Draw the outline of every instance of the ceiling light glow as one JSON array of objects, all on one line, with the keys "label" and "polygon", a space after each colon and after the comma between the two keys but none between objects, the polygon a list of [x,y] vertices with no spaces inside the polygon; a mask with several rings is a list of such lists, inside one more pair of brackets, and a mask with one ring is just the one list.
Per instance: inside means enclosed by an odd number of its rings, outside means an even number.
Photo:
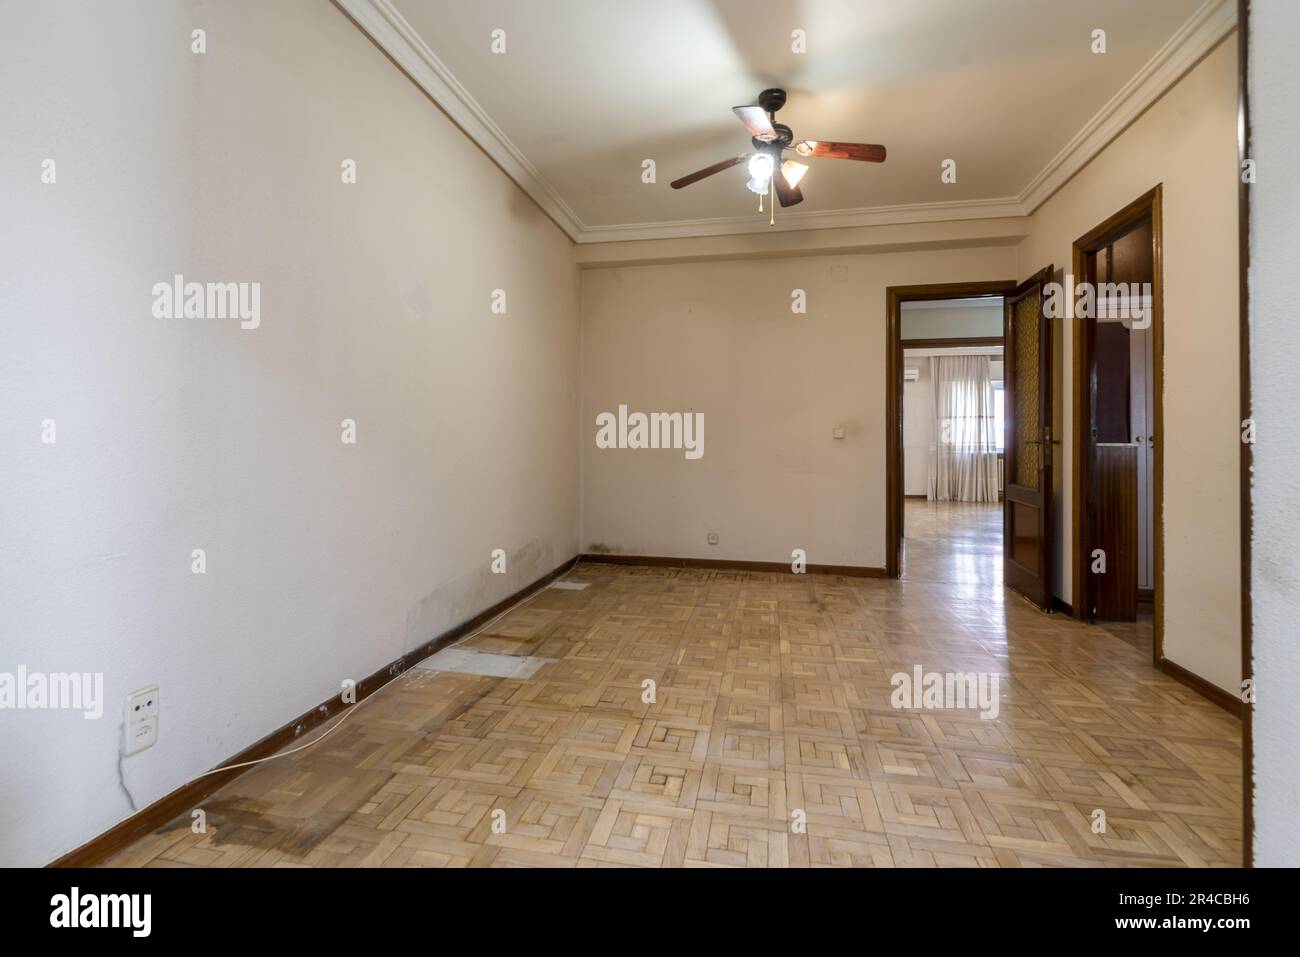
[{"label": "ceiling light glow", "polygon": [[787,160],[782,164],[781,173],[786,182],[791,189],[795,189],[809,168],[807,165],[791,160]]}]

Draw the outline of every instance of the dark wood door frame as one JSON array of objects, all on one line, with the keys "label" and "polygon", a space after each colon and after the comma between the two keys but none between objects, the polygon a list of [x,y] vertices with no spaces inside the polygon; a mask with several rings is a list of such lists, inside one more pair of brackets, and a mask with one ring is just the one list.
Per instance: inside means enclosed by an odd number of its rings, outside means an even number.
[{"label": "dark wood door frame", "polygon": [[[1253,513],[1250,496],[1253,450],[1252,445],[1243,441],[1240,445],[1239,481],[1240,502],[1242,682],[1253,677],[1253,641],[1251,544]],[[1249,188],[1243,177],[1238,175],[1239,319],[1239,390],[1240,416],[1243,423],[1252,417],[1249,310],[1250,222]],[[1251,155],[1251,128],[1249,104],[1249,0],[1238,0],[1237,34],[1238,152],[1238,170]],[[1243,831],[1243,866],[1253,867],[1254,824],[1253,815],[1253,704],[1243,701],[1243,768],[1242,783]]]},{"label": "dark wood door frame", "polygon": [[[999,297],[1017,286],[1014,280],[935,284],[888,287],[886,291],[887,338],[886,351],[886,573],[889,578],[899,578],[901,570],[901,547],[903,528],[903,485],[901,472],[903,464],[903,342],[901,332],[901,306],[903,302],[934,300]],[[965,344],[1001,344],[1000,338],[993,342],[984,337],[977,340],[967,340]]]},{"label": "dark wood door frame", "polygon": [[[1005,443],[1006,454],[1003,487],[1003,584],[1048,614],[1054,609],[1055,536],[1053,507],[1055,466],[1053,449],[1054,409],[1053,317],[1048,313],[1045,286],[1053,280],[1054,266],[1049,264],[1026,279],[1004,297],[1004,338],[1011,346],[1004,347]],[[1022,375],[1019,363],[1024,360],[1032,361],[1037,385],[1037,425],[1030,438],[1024,434],[1029,424],[1017,416]],[[1021,302],[1032,302],[1036,346],[1032,356],[1019,356],[1016,316]],[[1036,446],[1039,450],[1033,484],[1019,483],[1019,458],[1023,447]],[[1033,564],[1020,561],[1026,555],[1015,547],[1016,540],[1025,541],[1024,531],[1033,534]]]},{"label": "dark wood door frame", "polygon": [[[1152,225],[1152,308],[1151,325],[1153,369],[1154,428],[1153,503],[1154,613],[1153,664],[1163,666],[1164,607],[1163,424],[1164,342],[1163,338],[1162,185],[1158,185],[1073,242],[1073,274],[1077,283],[1085,279],[1086,255],[1105,246],[1108,241],[1149,217]],[[1088,491],[1092,482],[1090,446],[1092,399],[1089,383],[1092,341],[1088,331],[1095,318],[1072,319],[1073,373],[1072,525],[1074,540],[1071,605],[1076,619],[1089,620],[1090,601],[1088,571],[1091,563],[1090,519],[1087,508]]]}]

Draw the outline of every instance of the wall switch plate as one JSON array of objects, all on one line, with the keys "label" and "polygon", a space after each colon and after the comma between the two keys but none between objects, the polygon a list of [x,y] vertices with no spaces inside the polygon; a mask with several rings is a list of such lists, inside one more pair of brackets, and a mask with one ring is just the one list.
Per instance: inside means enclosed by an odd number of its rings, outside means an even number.
[{"label": "wall switch plate", "polygon": [[159,715],[159,689],[158,685],[152,685],[132,693],[127,697],[126,712],[127,725],[140,723],[152,717],[156,719]]},{"label": "wall switch plate", "polygon": [[839,439],[845,439],[845,429],[842,427],[833,427],[833,438],[838,440]]},{"label": "wall switch plate", "polygon": [[719,542],[719,537],[718,533],[714,532],[707,533],[707,543],[710,545],[717,545]]},{"label": "wall switch plate", "polygon": [[129,756],[152,746],[157,742],[159,724],[157,716],[145,718],[136,722],[129,722],[126,727],[125,754]]}]

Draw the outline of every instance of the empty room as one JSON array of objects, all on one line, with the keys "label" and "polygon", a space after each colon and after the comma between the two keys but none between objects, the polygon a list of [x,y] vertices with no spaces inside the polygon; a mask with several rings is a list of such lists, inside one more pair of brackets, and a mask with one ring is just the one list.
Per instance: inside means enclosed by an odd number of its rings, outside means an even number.
[{"label": "empty room", "polygon": [[[1295,5],[1277,0],[757,0],[492,0],[6,0],[0,4],[0,257],[0,865],[31,874],[19,923],[168,937],[199,927],[182,902],[194,894],[252,916],[346,900],[388,907],[507,894],[626,894],[631,873],[595,882],[588,870],[750,869],[819,869],[818,893],[868,895],[903,912],[937,891],[965,916],[1008,896],[1045,921],[1086,900],[1086,930],[1146,926],[1250,928],[1269,869],[1300,866],[1300,662],[1296,655],[1297,341],[1285,286],[1297,260]],[[507,891],[418,875],[461,868],[547,868],[583,888],[521,874]]]}]

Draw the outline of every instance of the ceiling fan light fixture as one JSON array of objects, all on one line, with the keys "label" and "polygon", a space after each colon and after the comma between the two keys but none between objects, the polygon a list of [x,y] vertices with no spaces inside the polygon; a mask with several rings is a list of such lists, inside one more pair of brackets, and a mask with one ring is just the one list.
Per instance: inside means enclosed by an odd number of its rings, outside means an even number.
[{"label": "ceiling fan light fixture", "polygon": [[773,174],[775,165],[772,155],[764,151],[753,153],[748,163],[748,171],[751,178],[755,180],[769,180]]},{"label": "ceiling fan light fixture", "polygon": [[750,178],[746,185],[750,191],[759,194],[764,194],[768,192],[775,167],[774,160],[770,154],[762,150],[753,154],[748,161],[748,171]]},{"label": "ceiling fan light fixture", "polygon": [[803,177],[809,169],[808,165],[791,160],[786,160],[781,167],[781,174],[785,181],[791,189],[796,188]]},{"label": "ceiling fan light fixture", "polygon": [[816,141],[802,141],[794,146],[796,152],[803,156],[811,156],[815,145]]}]

